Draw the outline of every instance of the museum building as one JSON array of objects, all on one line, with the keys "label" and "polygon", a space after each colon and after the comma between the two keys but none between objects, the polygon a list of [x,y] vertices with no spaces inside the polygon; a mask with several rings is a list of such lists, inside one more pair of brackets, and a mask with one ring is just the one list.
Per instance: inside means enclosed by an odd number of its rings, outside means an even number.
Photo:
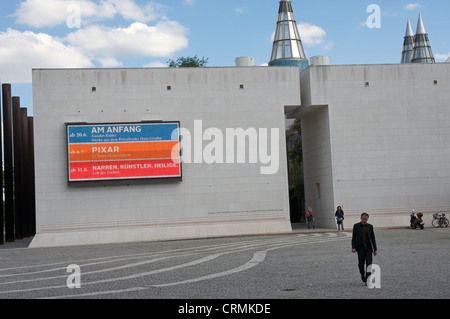
[{"label": "museum building", "polygon": [[358,222],[361,212],[370,213],[371,223],[379,227],[406,226],[411,210],[423,211],[427,223],[433,212],[450,210],[450,63],[435,63],[421,16],[415,38],[411,44],[409,21],[401,63],[381,65],[330,65],[327,57],[313,57],[310,62],[306,59],[290,1],[281,1],[271,58],[268,67],[256,67],[251,63],[238,63],[238,67],[102,69],[33,69],[36,206],[36,233],[29,247],[61,246],[243,235],[288,233],[292,231],[290,215],[285,131],[287,119],[301,119],[305,194],[305,205],[313,207],[317,227],[336,229],[334,212],[338,204],[344,208],[347,228]]}]

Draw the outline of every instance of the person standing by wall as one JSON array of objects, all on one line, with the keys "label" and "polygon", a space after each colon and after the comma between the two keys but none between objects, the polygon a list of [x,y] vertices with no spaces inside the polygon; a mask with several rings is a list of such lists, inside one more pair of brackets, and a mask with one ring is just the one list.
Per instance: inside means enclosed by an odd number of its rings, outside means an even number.
[{"label": "person standing by wall", "polygon": [[308,226],[308,229],[310,229],[312,225],[313,230],[315,228],[314,223],[314,218],[312,214],[312,209],[309,205],[308,208],[306,217]]},{"label": "person standing by wall", "polygon": [[352,243],[352,254],[357,252],[358,256],[358,265],[361,276],[362,281],[367,285],[367,279],[369,276],[366,271],[368,266],[372,265],[372,252],[375,257],[377,254],[377,246],[375,238],[374,230],[372,225],[368,223],[369,216],[367,213],[361,214],[361,222],[357,223],[353,226]]},{"label": "person standing by wall", "polygon": [[338,230],[340,230],[342,228],[343,231],[344,229],[343,221],[344,219],[344,213],[341,207],[342,206],[338,206],[336,212],[335,211],[335,216],[337,219]]}]

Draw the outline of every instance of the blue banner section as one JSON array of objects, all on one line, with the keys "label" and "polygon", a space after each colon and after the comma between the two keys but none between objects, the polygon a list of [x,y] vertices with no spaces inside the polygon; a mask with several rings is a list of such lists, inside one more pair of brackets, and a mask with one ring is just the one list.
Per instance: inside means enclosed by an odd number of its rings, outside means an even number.
[{"label": "blue banner section", "polygon": [[173,141],[179,141],[179,123],[132,123],[130,124],[86,125],[67,125],[69,144],[105,143],[130,142]]}]

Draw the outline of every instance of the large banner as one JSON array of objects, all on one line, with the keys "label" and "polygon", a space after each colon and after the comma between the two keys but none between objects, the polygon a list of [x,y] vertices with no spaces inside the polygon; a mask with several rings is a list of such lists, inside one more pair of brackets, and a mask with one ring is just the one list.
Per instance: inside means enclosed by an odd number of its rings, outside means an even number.
[{"label": "large banner", "polygon": [[87,125],[67,124],[68,166],[69,182],[138,179],[173,178],[181,178],[180,151],[180,122],[163,122],[161,123],[132,123]]}]

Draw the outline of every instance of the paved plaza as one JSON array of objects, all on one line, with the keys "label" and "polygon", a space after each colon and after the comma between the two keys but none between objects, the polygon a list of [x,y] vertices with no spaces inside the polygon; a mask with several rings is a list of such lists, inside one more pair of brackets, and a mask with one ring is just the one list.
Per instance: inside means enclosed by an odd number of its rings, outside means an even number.
[{"label": "paved plaza", "polygon": [[357,255],[351,253],[351,231],[342,231],[317,229],[310,231],[296,227],[292,233],[267,236],[252,236],[91,246],[33,249],[21,248],[19,243],[5,245],[0,248],[0,299],[52,298],[137,299],[234,299],[328,299],[409,299],[450,298],[450,228],[444,229],[427,228],[423,231],[407,229],[375,229],[379,252],[374,261],[380,268],[380,288],[369,289],[361,282],[357,267]]}]

